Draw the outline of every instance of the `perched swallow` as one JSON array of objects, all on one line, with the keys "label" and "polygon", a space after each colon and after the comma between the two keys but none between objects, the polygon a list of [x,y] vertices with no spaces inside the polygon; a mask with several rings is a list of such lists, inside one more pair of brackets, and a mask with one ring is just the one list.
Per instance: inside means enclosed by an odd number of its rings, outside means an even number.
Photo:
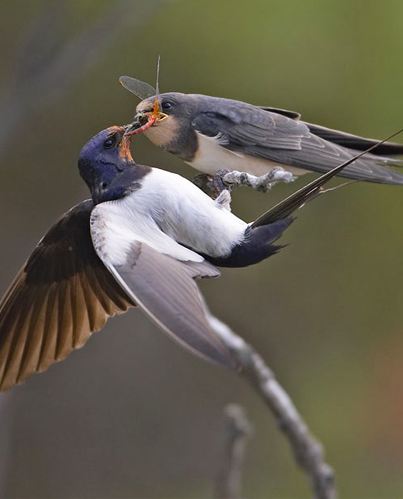
[{"label": "perched swallow", "polygon": [[88,186],[92,196],[71,209],[52,227],[39,243],[0,302],[0,390],[6,390],[36,372],[44,371],[52,364],[63,359],[75,349],[84,345],[94,331],[102,329],[109,317],[122,313],[137,305],[163,330],[193,352],[214,362],[237,369],[236,361],[217,333],[221,323],[210,314],[194,280],[198,278],[219,277],[217,266],[240,267],[254,264],[276,253],[282,247],[274,244],[292,221],[291,213],[320,192],[321,186],[349,164],[341,165],[307,185],[249,224],[232,214],[229,208],[230,195],[226,190],[216,201],[210,198],[188,180],[170,172],[136,164],[130,153],[130,139],[124,127],[114,126],[97,134],[82,148],[78,163],[80,174]]},{"label": "perched swallow", "polygon": [[[240,171],[259,176],[267,174],[274,168],[280,166],[295,176],[311,172],[325,172],[350,159],[359,151],[365,150],[378,142],[376,141],[301,121],[299,113],[268,107],[260,107],[239,101],[202,95],[178,93],[174,92],[152,95],[153,87],[136,79],[125,76],[120,78],[122,85],[141,98],[148,96],[137,105],[133,129],[140,128],[153,112],[157,98],[161,112],[151,127],[146,127],[144,134],[156,145],[179,157],[195,169],[209,175],[215,175],[219,170]],[[403,154],[403,144],[385,143],[340,172],[340,176],[356,180],[388,184],[403,184],[403,175],[388,167],[403,166],[403,160],[386,157]]]}]

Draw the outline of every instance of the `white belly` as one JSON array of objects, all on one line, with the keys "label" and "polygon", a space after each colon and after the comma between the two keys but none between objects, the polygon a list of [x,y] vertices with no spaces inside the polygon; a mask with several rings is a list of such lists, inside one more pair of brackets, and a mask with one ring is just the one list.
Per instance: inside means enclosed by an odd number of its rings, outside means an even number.
[{"label": "white belly", "polygon": [[244,155],[240,153],[228,150],[220,145],[216,138],[208,137],[197,132],[199,148],[192,162],[186,162],[195,169],[207,174],[213,175],[219,170],[225,170],[246,172],[257,176],[261,176],[267,174],[273,169],[280,166],[293,174],[297,176],[307,173],[307,171],[302,169],[277,163],[270,160]]},{"label": "white belly", "polygon": [[247,224],[229,211],[222,208],[213,200],[187,179],[170,172],[154,168],[142,180],[142,186],[124,198],[99,204],[93,211],[93,220],[98,212],[108,232],[108,241],[104,241],[106,231],[100,231],[91,237],[98,248],[103,245],[114,262],[125,262],[133,244],[133,240],[143,242],[162,253],[183,261],[203,261],[203,257],[196,252],[203,253],[218,257],[228,255],[234,246],[243,240]]}]

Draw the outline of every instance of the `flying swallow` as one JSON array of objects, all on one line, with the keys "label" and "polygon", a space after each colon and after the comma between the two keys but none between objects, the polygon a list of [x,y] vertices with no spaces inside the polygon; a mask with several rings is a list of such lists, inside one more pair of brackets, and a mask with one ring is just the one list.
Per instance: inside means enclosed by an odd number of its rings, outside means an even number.
[{"label": "flying swallow", "polygon": [[[299,113],[270,107],[260,107],[240,101],[203,95],[178,93],[174,92],[159,94],[149,85],[136,79],[125,76],[120,78],[122,85],[137,96],[143,99],[137,106],[133,129],[141,127],[153,113],[156,98],[159,102],[160,116],[143,132],[154,144],[179,157],[191,166],[205,174],[214,175],[220,170],[239,171],[261,176],[280,166],[295,176],[311,172],[325,172],[350,159],[359,151],[363,151],[374,145],[377,141],[301,121]],[[392,143],[384,143],[372,152],[341,171],[340,176],[356,180],[388,184],[403,184],[403,175],[389,168],[403,165],[403,160],[389,157],[403,154],[403,145]]]},{"label": "flying swallow", "polygon": [[229,211],[230,194],[226,190],[214,201],[184,177],[163,170],[136,164],[130,153],[130,138],[125,127],[115,126],[98,133],[82,148],[78,163],[80,173],[91,193],[91,199],[83,201],[64,214],[40,241],[0,302],[0,390],[8,389],[34,373],[43,371],[86,343],[92,333],[103,328],[109,318],[136,306],[141,309],[164,331],[194,353],[211,361],[236,369],[237,363],[217,332],[221,323],[211,315],[194,280],[220,276],[217,266],[240,267],[254,264],[278,252],[281,247],[275,243],[292,221],[292,212],[319,193],[323,185],[353,160],[341,165],[297,191],[251,223],[244,222]]}]

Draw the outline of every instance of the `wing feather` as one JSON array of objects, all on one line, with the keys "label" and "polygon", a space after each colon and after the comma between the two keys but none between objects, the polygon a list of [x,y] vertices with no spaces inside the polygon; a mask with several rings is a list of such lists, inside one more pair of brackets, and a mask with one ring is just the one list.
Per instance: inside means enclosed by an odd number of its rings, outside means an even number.
[{"label": "wing feather", "polygon": [[132,253],[138,255],[134,265],[130,263],[109,268],[140,307],[167,333],[175,340],[196,354],[209,360],[232,368],[236,367],[235,360],[227,347],[217,335],[211,326],[209,319],[209,312],[194,280],[197,277],[203,277],[201,273],[195,274],[191,263],[180,262],[160,253],[143,243],[137,243]]},{"label": "wing feather", "polygon": [[93,206],[91,201],[85,201],[66,213],[48,232],[38,245],[3,297],[0,303],[0,390],[5,390],[36,372],[44,371],[52,364],[63,359],[75,349],[80,347],[88,340],[92,333],[102,328],[110,316],[124,312],[134,304],[117,283],[95,253],[90,236],[89,220]]},{"label": "wing feather", "polygon": [[[281,114],[244,103],[222,99],[213,99],[208,105],[208,111],[198,113],[192,122],[194,129],[200,133],[212,137],[219,137],[220,145],[232,151],[259,158],[266,159],[279,164],[322,173],[329,171],[339,164],[352,158],[357,151],[343,147],[348,144],[359,150],[365,150],[367,145],[374,145],[377,141],[351,140],[351,135],[345,142],[340,135],[328,130],[288,117],[286,113]],[[403,162],[397,159],[368,154],[344,169],[339,175],[357,180],[394,184],[403,184],[403,175],[388,167],[402,166]],[[403,148],[389,143],[386,149],[394,154],[400,153]],[[378,153],[383,146],[379,146]]]},{"label": "wing feather", "polygon": [[230,101],[224,100],[228,107],[217,104],[217,108],[213,111],[198,113],[192,122],[194,129],[207,136],[214,137],[220,134],[220,143],[226,144],[227,149],[244,152],[246,147],[252,149],[256,147],[295,151],[301,150],[301,139],[309,135],[309,129],[304,123],[280,114],[265,111],[255,106],[237,102],[231,106]]},{"label": "wing feather", "polygon": [[178,342],[196,354],[209,360],[236,369],[236,362],[230,351],[217,334],[212,326],[209,311],[194,279],[206,277],[217,277],[220,273],[214,266],[207,262],[182,261],[171,256],[166,255],[135,239],[135,233],[130,233],[131,247],[122,264],[122,255],[119,255],[119,262],[114,262],[108,253],[108,239],[114,235],[109,232],[109,225],[103,221],[108,215],[108,207],[106,203],[95,208],[91,221],[91,231],[97,253],[125,292],[160,328]]}]

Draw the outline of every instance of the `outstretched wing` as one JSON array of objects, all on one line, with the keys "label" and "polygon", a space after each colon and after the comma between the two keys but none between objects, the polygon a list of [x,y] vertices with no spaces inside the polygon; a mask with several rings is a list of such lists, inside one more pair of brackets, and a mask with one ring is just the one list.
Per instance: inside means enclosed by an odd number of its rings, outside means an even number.
[{"label": "outstretched wing", "polygon": [[63,360],[73,350],[84,345],[94,331],[101,329],[109,317],[127,310],[134,303],[117,284],[94,251],[90,235],[89,221],[93,203],[88,200],[77,205],[64,215],[48,232],[40,242],[3,297],[0,303],[0,390],[5,390],[22,381],[35,372],[42,372],[55,362]]},{"label": "outstretched wing", "polygon": [[216,333],[211,321],[211,317],[196,283],[194,279],[219,276],[219,270],[207,262],[183,261],[161,253],[146,243],[131,239],[129,247],[125,244],[125,256],[119,254],[116,262],[108,252],[108,225],[104,224],[103,211],[108,207],[101,207],[100,211],[96,209],[91,220],[91,231],[98,255],[128,296],[133,299],[161,329],[182,345],[201,357],[225,366],[236,368],[235,360],[229,350]]},{"label": "outstretched wing", "polygon": [[[265,110],[254,106],[225,99],[215,99],[204,103],[206,111],[198,113],[192,123],[195,130],[204,135],[211,137],[216,137],[220,145],[228,149],[242,154],[265,159],[284,165],[297,167],[308,171],[327,172],[341,163],[350,159],[355,152],[338,144],[333,135],[333,142],[324,139],[312,132],[309,125],[297,119],[291,119],[287,113],[281,113]],[[391,170],[386,166],[399,166],[403,164],[397,160],[372,155],[368,155],[345,168],[339,175],[354,179],[383,183],[403,184],[403,175]]]}]

